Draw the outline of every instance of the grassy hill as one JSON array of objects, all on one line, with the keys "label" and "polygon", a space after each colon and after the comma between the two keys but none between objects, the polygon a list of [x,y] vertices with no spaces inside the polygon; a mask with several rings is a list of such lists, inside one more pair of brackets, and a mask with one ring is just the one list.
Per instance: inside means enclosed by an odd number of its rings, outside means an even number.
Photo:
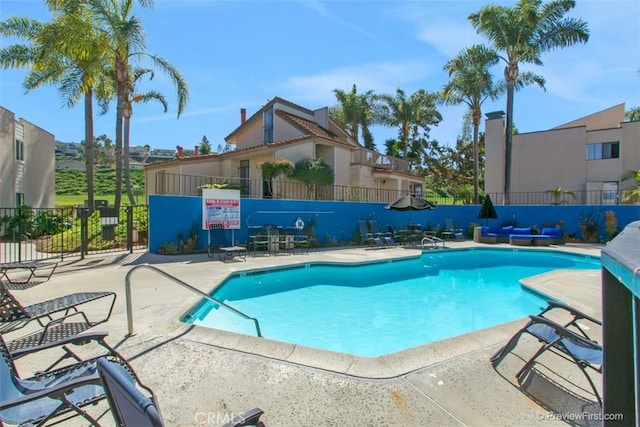
[{"label": "grassy hill", "polygon": [[[83,204],[87,197],[86,188],[86,172],[83,170],[75,170],[57,169],[55,173],[56,189],[56,205],[70,205]],[[96,199],[103,199],[108,200],[111,205],[115,197],[115,170],[109,169],[101,169],[94,172],[94,194]],[[131,170],[131,184],[134,189],[136,185],[140,187],[134,191],[134,196],[137,192],[139,198],[143,199],[145,194],[144,183],[144,170]],[[123,201],[126,201],[126,194],[123,181]]]}]

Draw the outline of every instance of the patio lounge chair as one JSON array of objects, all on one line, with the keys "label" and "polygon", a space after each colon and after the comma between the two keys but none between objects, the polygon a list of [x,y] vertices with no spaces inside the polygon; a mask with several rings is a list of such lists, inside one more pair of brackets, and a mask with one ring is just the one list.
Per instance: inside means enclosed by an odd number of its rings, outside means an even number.
[{"label": "patio lounge chair", "polygon": [[107,397],[112,414],[118,426],[160,427],[164,425],[155,396],[150,388],[140,385],[150,396],[149,398],[135,386],[130,375],[122,365],[101,357],[97,362],[97,369]]},{"label": "patio lounge chair", "polygon": [[[147,393],[149,397],[143,393],[135,385],[130,375],[124,367],[105,358],[97,359],[98,373],[102,382],[111,411],[118,426],[163,427],[164,423],[158,407],[156,398],[151,389],[139,384]],[[225,425],[225,427],[237,427],[253,425],[263,426],[259,419],[263,413],[261,409],[255,408],[241,414]]]},{"label": "patio lounge chair", "polygon": [[381,238],[375,236],[369,231],[368,226],[366,220],[358,220],[359,227],[359,231],[361,236],[362,243],[366,245],[372,246],[383,247],[383,243]]},{"label": "patio lounge chair", "polygon": [[[32,321],[36,321],[43,329],[9,342],[8,346],[11,351],[22,348],[27,348],[79,334],[97,325],[108,321],[115,303],[116,296],[115,292],[94,292],[74,293],[24,307],[19,302],[4,285],[0,283],[0,334],[4,334],[22,329]],[[79,310],[80,306],[103,298],[111,298],[107,315],[97,320],[90,320],[84,312]]]},{"label": "patio lounge chair", "polygon": [[[598,320],[564,304],[550,302],[548,307],[538,315],[531,315],[528,323],[512,337],[504,347],[491,357],[491,361],[494,368],[503,360],[504,356],[513,350],[524,333],[530,334],[543,344],[525,364],[515,376],[520,384],[526,381],[537,358],[548,350],[575,363],[587,379],[598,401],[602,406],[602,400],[593,381],[586,371],[586,368],[590,368],[602,374],[602,347],[596,341],[592,340],[578,322],[580,320],[587,320],[598,325],[603,324]],[[572,317],[570,321],[564,324],[560,324],[546,317],[546,313],[555,309],[561,309],[570,313]]]},{"label": "patio lounge chair", "polygon": [[381,238],[384,244],[388,246],[393,246],[395,243],[392,235],[388,232],[380,232],[378,229],[378,224],[377,220],[373,219],[374,220],[369,220],[369,225],[372,233],[374,237]]},{"label": "patio lounge chair", "polygon": [[[2,337],[0,337],[0,423],[40,426],[62,415],[81,416],[94,425],[99,426],[98,420],[82,409],[105,398],[105,393],[96,369],[97,358],[91,359],[50,371],[40,372],[29,378],[20,378],[11,355]],[[123,366],[129,373],[130,377],[137,381],[137,377],[131,368],[121,356],[111,349],[111,354],[104,357]],[[42,346],[36,350],[44,350],[56,346],[72,344],[78,340],[87,340],[87,337],[76,337]]]},{"label": "patio lounge chair", "polygon": [[212,259],[217,251],[219,259],[224,261],[231,260],[236,256],[246,261],[246,256],[247,250],[244,246],[230,245],[229,244],[226,237],[226,232],[222,224],[213,224],[209,227],[208,244],[208,256]]},{"label": "patio lounge chair", "polygon": [[[28,284],[34,279],[39,279],[39,283],[48,281],[53,274],[59,262],[53,262],[18,262],[4,263],[0,264],[0,282],[4,278],[6,282],[13,285],[20,284]],[[27,273],[26,278],[22,274],[19,278],[16,276],[10,276],[8,271],[24,271]]]},{"label": "patio lounge chair", "polygon": [[460,240],[464,240],[463,230],[459,228],[455,228],[454,224],[452,219],[445,219],[445,228],[443,232],[442,230],[442,235],[443,239]]}]

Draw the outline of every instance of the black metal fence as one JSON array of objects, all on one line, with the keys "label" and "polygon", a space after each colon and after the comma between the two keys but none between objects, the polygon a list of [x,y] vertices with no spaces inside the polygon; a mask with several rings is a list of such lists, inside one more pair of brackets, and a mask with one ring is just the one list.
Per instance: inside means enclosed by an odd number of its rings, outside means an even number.
[{"label": "black metal fence", "polygon": [[148,207],[144,205],[122,207],[118,213],[111,207],[99,207],[91,214],[87,208],[68,207],[62,208],[33,208],[26,206],[15,208],[0,208],[0,263],[42,260],[78,256],[83,257],[88,254],[100,252],[118,252],[146,248],[148,241]]},{"label": "black metal fence", "polygon": [[[362,202],[377,202],[390,203],[407,194],[408,190],[401,190],[355,186],[325,185],[307,185],[298,181],[289,181],[281,179],[270,180],[187,175],[158,172],[155,177],[155,194],[196,196],[201,195],[203,188],[214,188],[219,185],[229,189],[239,189],[241,197],[254,198],[283,199],[324,200]],[[572,191],[559,192],[550,190],[539,192],[525,192],[511,193],[510,204],[515,205],[607,205],[640,204],[640,195],[638,190]],[[446,190],[427,188],[424,195],[430,201],[439,205],[474,204],[470,192],[456,193]],[[505,204],[505,198],[503,193],[489,193],[494,204]]]}]

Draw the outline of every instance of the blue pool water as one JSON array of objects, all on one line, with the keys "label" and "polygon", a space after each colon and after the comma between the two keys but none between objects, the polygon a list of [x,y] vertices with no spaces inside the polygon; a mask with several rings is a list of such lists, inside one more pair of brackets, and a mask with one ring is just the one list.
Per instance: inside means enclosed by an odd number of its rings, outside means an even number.
[{"label": "blue pool water", "polygon": [[[210,295],[259,320],[265,338],[366,357],[371,357],[398,351],[518,319],[537,312],[546,305],[543,298],[520,287],[519,279],[558,269],[600,269],[599,258],[547,251],[487,249],[470,249],[427,252],[420,257],[354,265],[315,263],[291,267],[232,274]],[[184,316],[182,321],[256,336],[254,324],[214,304],[204,301]]]}]

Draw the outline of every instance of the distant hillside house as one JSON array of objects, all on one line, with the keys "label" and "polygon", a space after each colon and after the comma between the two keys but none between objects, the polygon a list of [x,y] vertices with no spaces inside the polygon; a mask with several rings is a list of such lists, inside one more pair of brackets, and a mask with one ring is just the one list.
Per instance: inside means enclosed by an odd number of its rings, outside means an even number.
[{"label": "distant hillside house", "polygon": [[0,106],[0,162],[0,208],[13,208],[23,205],[27,205],[36,208],[47,208],[55,206],[55,139],[54,135],[22,118],[16,120],[14,113]]},{"label": "distant hillside house", "polygon": [[[285,159],[295,163],[306,158],[319,158],[331,167],[335,176],[334,188],[321,195],[316,194],[314,198],[356,200],[365,189],[375,189],[367,192],[367,198],[387,202],[395,200],[399,193],[422,194],[424,177],[411,174],[410,162],[366,149],[351,137],[331,118],[327,107],[316,110],[310,110],[281,98],[275,97],[247,119],[245,109],[241,109],[239,126],[224,139],[235,150],[219,154],[198,155],[197,149],[193,156],[184,156],[185,151],[174,160],[145,166],[146,186],[148,194],[197,194],[197,187],[203,183],[195,179],[184,178],[178,186],[175,177],[179,175],[222,177],[239,184],[243,197],[306,198],[300,194],[300,186],[274,185],[263,180],[261,167],[262,163]],[[325,194],[331,190],[335,194]]]},{"label": "distant hillside house", "polygon": [[[535,192],[545,193],[558,187],[576,193],[576,202],[586,204],[613,204],[619,201],[620,190],[634,188],[634,180],[622,181],[621,177],[629,170],[640,170],[640,121],[625,122],[625,104],[620,104],[545,131],[532,132],[513,135],[511,186],[511,204],[518,204],[518,197]],[[492,194],[504,194],[504,163],[505,121],[503,112],[487,113],[485,129],[485,192]],[[498,203],[502,202],[498,196]]]}]

